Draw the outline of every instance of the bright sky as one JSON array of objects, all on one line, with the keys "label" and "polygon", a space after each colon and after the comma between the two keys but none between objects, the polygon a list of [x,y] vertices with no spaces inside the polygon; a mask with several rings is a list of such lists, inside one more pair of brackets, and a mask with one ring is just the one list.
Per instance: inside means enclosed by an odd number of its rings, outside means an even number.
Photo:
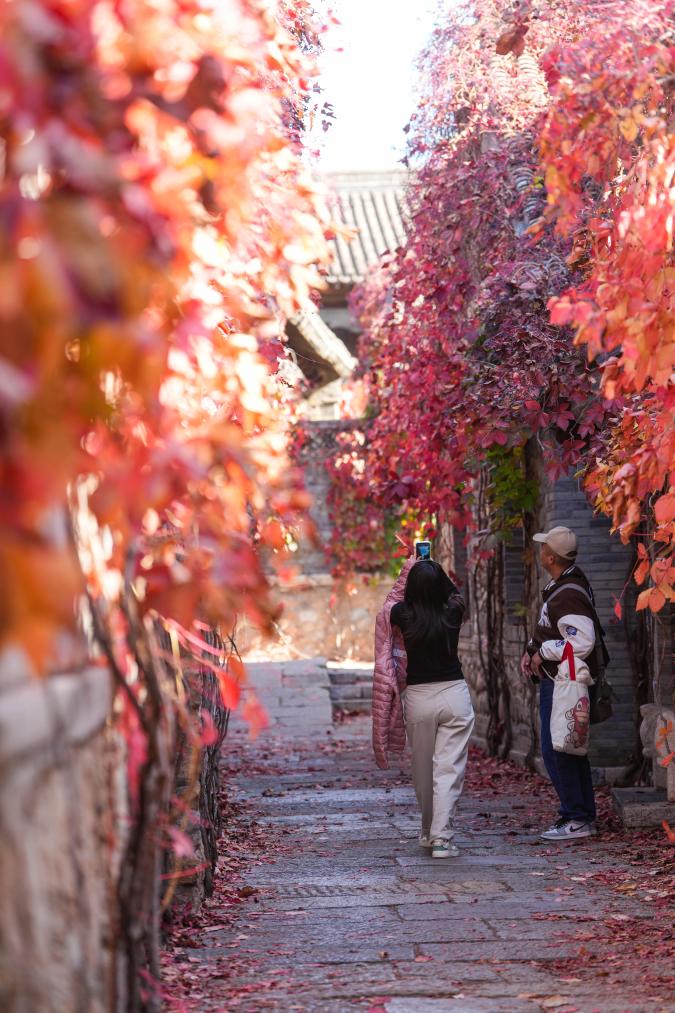
[{"label": "bright sky", "polygon": [[319,127],[312,135],[312,147],[323,147],[318,167],[324,171],[383,169],[395,167],[404,152],[405,140],[403,129],[416,105],[414,60],[429,36],[438,0],[333,0],[331,6],[342,24],[332,27],[324,38],[325,51],[320,60],[323,99],[334,106],[335,120],[325,135]]}]

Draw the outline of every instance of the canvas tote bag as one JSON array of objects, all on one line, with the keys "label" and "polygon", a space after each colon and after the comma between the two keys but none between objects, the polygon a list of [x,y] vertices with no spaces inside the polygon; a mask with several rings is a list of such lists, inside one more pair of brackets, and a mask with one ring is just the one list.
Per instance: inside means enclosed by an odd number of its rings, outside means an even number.
[{"label": "canvas tote bag", "polygon": [[590,724],[590,707],[589,688],[593,683],[588,667],[584,661],[575,658],[571,644],[567,642],[554,682],[551,718],[551,734],[553,747],[555,751],[582,756],[587,754],[589,742]]}]

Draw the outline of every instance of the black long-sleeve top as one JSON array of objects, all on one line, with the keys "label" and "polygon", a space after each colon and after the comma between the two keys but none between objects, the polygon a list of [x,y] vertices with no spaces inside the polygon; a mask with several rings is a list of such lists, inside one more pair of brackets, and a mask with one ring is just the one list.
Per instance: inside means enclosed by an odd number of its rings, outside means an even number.
[{"label": "black long-sleeve top", "polygon": [[462,679],[464,676],[457,652],[459,636],[464,610],[464,604],[460,595],[453,595],[445,606],[444,624],[441,632],[422,641],[412,641],[406,634],[406,607],[404,601],[394,605],[391,611],[390,622],[401,630],[407,654],[407,685],[413,685]]}]

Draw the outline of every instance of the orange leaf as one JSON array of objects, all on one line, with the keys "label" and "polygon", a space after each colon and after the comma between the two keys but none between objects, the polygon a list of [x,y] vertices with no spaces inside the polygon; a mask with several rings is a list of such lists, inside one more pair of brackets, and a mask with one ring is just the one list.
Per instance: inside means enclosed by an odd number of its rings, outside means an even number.
[{"label": "orange leaf", "polygon": [[571,323],[574,318],[574,308],[570,303],[568,299],[553,299],[549,301],[548,306],[550,313],[550,324],[562,326]]},{"label": "orange leaf", "polygon": [[39,617],[34,615],[24,621],[17,621],[11,631],[11,635],[0,640],[0,644],[4,645],[7,642],[19,645],[23,648],[38,674],[43,675],[47,669],[50,657],[53,651],[55,641],[62,627],[48,617]]},{"label": "orange leaf", "polygon": [[671,828],[668,822],[664,820],[662,823],[667,838],[671,843],[675,844],[675,833]]},{"label": "orange leaf", "polygon": [[239,682],[228,672],[220,670],[217,673],[221,696],[224,706],[233,711],[238,705],[241,693]]},{"label": "orange leaf", "polygon": [[197,581],[190,580],[180,584],[174,583],[171,568],[161,565],[154,566],[148,573],[145,598],[142,603],[143,611],[154,609],[162,616],[176,621],[180,626],[189,627],[198,609],[201,591]]},{"label": "orange leaf", "polygon": [[284,529],[278,520],[270,520],[265,525],[262,531],[261,538],[265,544],[276,550],[280,550],[284,549],[286,544]]},{"label": "orange leaf", "polygon": [[643,560],[637,566],[634,577],[635,581],[638,586],[644,583],[645,580],[650,568],[650,562],[648,558]]},{"label": "orange leaf", "polygon": [[622,606],[620,601],[616,599],[614,606],[614,613],[618,620],[622,620]]},{"label": "orange leaf", "polygon": [[654,507],[654,512],[657,523],[662,524],[666,524],[675,519],[675,493],[669,492],[659,498]]},{"label": "orange leaf", "polygon": [[650,590],[649,605],[650,610],[655,613],[660,611],[666,603],[666,598],[662,591],[658,588],[653,588]]},{"label": "orange leaf", "polygon": [[638,125],[634,119],[630,116],[629,116],[619,121],[619,128],[625,139],[631,143],[636,139],[639,130]]},{"label": "orange leaf", "polygon": [[246,682],[246,670],[244,664],[235,654],[231,654],[228,658],[227,663],[227,671],[240,685]]},{"label": "orange leaf", "polygon": [[241,713],[244,720],[248,722],[252,739],[256,738],[258,733],[269,726],[269,720],[266,712],[253,692],[249,691],[242,707]]}]

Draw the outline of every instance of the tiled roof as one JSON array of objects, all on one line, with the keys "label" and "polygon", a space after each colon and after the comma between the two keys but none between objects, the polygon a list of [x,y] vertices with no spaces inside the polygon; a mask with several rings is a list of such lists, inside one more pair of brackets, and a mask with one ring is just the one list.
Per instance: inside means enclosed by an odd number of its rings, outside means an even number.
[{"label": "tiled roof", "polygon": [[351,243],[338,235],[331,243],[333,256],[328,278],[329,284],[334,286],[351,285],[361,280],[369,267],[373,266],[382,254],[396,249],[405,240],[405,190],[409,174],[405,170],[382,172],[351,172],[326,174],[323,179],[335,196],[334,212],[338,220],[359,231]]},{"label": "tiled roof", "polygon": [[[299,364],[307,374],[307,365],[313,362],[319,366],[327,367],[335,377],[347,377],[351,375],[356,365],[356,361],[350,353],[342,340],[331,329],[314,308],[297,314],[288,321],[287,330],[291,347],[306,361]],[[303,338],[309,351],[309,355],[304,351]]]}]

